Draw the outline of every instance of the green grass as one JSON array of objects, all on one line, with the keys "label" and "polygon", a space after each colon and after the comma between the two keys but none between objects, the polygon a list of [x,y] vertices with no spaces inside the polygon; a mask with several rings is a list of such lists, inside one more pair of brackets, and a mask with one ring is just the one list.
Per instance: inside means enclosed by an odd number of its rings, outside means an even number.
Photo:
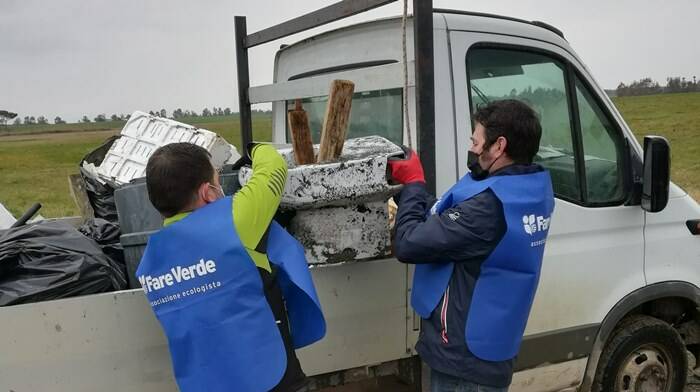
[{"label": "green grass", "polygon": [[[240,121],[238,115],[230,116],[197,117],[178,119],[179,121],[209,130],[216,133],[225,138],[228,142],[234,144],[240,151]],[[260,141],[272,141],[272,118],[270,114],[254,114],[252,119],[254,135],[254,139]]]},{"label": "green grass", "polygon": [[[58,124],[48,124],[12,125],[0,126],[0,136],[11,135],[29,135],[55,133],[86,132],[112,130],[119,130],[123,128],[125,121],[106,121],[104,122],[76,123]],[[210,130],[217,133],[237,145],[240,138],[240,123],[238,114],[226,116],[194,117],[187,117],[179,118],[177,121],[185,123]],[[254,113],[252,117],[254,130],[260,130],[260,138],[266,138],[261,140],[270,140],[271,136],[271,114]]]},{"label": "green grass", "polygon": [[90,131],[114,129],[121,129],[126,121],[106,121],[104,122],[78,123],[54,124],[46,124],[12,125],[0,126],[0,135],[32,134],[41,133],[53,133],[83,131]]},{"label": "green grass", "polygon": [[700,93],[683,93],[681,94],[665,94],[649,96],[625,97],[614,98],[615,104],[641,143],[645,135],[658,135],[666,137],[671,147],[671,180],[682,187],[693,196],[696,200],[700,200]]},{"label": "green grass", "polygon": [[0,201],[17,217],[36,202],[42,203],[43,207],[40,212],[43,216],[52,217],[78,215],[78,210],[70,195],[68,180],[69,174],[78,173],[78,163],[83,156],[101,143],[108,136],[94,135],[90,136],[71,134],[49,140],[45,139],[9,141],[0,140]]},{"label": "green grass", "polygon": [[[97,147],[110,136],[119,132],[124,123],[106,123],[68,124],[45,126],[27,126],[21,130],[12,132],[12,136],[0,137],[0,202],[17,217],[36,202],[41,202],[43,206],[40,212],[44,217],[77,216],[79,212],[70,194],[68,175],[78,173],[78,164],[83,156]],[[185,118],[180,121],[215,132],[240,149],[240,119],[236,116],[224,116]],[[271,141],[271,115],[257,114],[253,116],[254,140]],[[118,125],[105,132],[93,132],[98,130],[109,129],[99,126],[105,124]],[[56,128],[60,132],[75,131],[72,133],[56,133]]]},{"label": "green grass", "polygon": [[[52,125],[48,126],[29,126],[11,131],[16,136],[0,137],[0,201],[17,217],[35,202],[41,202],[44,206],[40,213],[47,217],[78,215],[78,210],[70,195],[67,176],[78,172],[78,163],[85,154],[95,148],[110,135],[118,132],[124,123],[101,123]],[[670,141],[672,152],[672,180],[691,193],[696,199],[700,199],[700,102],[700,93],[689,93],[634,97],[615,98],[614,102],[640,141],[644,135],[653,134],[665,136]],[[240,128],[238,115],[225,116],[185,118],[180,121],[213,131],[239,147],[240,139]],[[271,116],[267,114],[257,114],[253,116],[254,139],[267,141],[271,140]],[[30,135],[35,132],[53,132],[80,131],[75,133]],[[107,124],[113,132],[87,132],[106,128]]]}]

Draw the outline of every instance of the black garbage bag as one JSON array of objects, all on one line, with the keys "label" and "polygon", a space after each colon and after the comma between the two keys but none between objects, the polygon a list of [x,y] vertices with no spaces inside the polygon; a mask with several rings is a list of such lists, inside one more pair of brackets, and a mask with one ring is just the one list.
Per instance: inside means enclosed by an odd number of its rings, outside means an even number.
[{"label": "black garbage bag", "polygon": [[126,288],[125,274],[117,264],[102,252],[97,243],[83,235],[70,225],[64,223],[44,221],[0,232],[0,306],[21,304],[117,290]]},{"label": "black garbage bag", "polygon": [[82,234],[94,240],[100,245],[104,245],[116,243],[119,243],[120,234],[120,228],[118,224],[99,218],[90,218],[85,221],[78,229]]},{"label": "black garbage bag", "polygon": [[124,255],[123,247],[120,242],[120,226],[116,223],[99,218],[91,218],[78,228],[79,232],[95,241],[99,245],[103,252],[119,265],[123,272],[126,273],[126,269]]},{"label": "black garbage bag", "polygon": [[102,183],[91,176],[82,166],[85,162],[99,166],[112,145],[119,136],[113,136],[108,139],[99,147],[86,155],[80,162],[80,174],[85,183],[87,195],[94,212],[95,217],[104,219],[113,222],[117,222],[118,218],[114,198],[114,189],[111,185]]},{"label": "black garbage bag", "polygon": [[117,222],[118,218],[114,198],[114,188],[107,184],[103,184],[98,181],[87,174],[81,166],[80,173],[85,183],[85,188],[88,195],[88,198],[93,209],[95,217],[104,219],[113,222]]}]

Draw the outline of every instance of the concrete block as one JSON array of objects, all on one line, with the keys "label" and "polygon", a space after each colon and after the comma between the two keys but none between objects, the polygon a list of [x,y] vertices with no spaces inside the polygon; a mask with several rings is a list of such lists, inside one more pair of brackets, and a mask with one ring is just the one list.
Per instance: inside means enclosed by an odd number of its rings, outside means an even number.
[{"label": "concrete block", "polygon": [[305,249],[306,257],[309,264],[331,264],[374,259],[386,256],[390,253],[391,248],[388,218],[388,210],[386,201],[380,200],[363,204],[351,204],[344,206],[334,206],[308,210],[300,210],[291,221],[289,228],[289,232],[302,243]]},{"label": "concrete block", "polygon": [[[293,153],[290,147],[277,148],[287,162],[289,167],[287,181],[280,205],[281,209],[297,211],[291,222],[287,230],[304,245],[308,264],[330,264],[374,259],[388,256],[390,251],[389,211],[387,201],[401,187],[389,185],[386,179],[387,157],[403,154],[402,149],[385,138],[372,136],[346,140],[343,151],[337,162],[295,166]],[[248,182],[253,173],[251,168],[245,167],[240,170],[239,179],[242,185]]]},{"label": "concrete block", "polygon": [[[371,136],[346,140],[342,154],[337,162],[296,166],[291,147],[278,149],[287,162],[289,168],[287,181],[280,205],[282,209],[302,210],[330,206],[341,206],[387,199],[401,187],[389,185],[386,180],[387,157],[403,154],[402,149],[383,137]],[[242,185],[248,182],[252,174],[252,168],[245,167],[240,170],[239,180]],[[318,144],[313,148],[318,151]]]}]

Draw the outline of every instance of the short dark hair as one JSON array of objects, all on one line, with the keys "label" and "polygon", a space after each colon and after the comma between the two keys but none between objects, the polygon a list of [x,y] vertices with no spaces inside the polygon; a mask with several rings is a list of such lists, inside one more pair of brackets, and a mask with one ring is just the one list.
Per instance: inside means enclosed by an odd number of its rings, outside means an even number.
[{"label": "short dark hair", "polygon": [[538,150],[542,132],[539,119],[535,111],[522,101],[508,99],[495,101],[477,109],[474,118],[475,124],[480,123],[485,129],[485,148],[490,147],[501,135],[507,140],[506,153],[515,163],[527,164],[532,163],[534,157]]},{"label": "short dark hair", "polygon": [[210,161],[211,155],[206,149],[191,143],[174,143],[159,147],[149,159],[146,168],[146,182],[149,198],[154,207],[166,218],[183,211],[197,199],[197,190],[202,184],[213,180],[214,170]]}]

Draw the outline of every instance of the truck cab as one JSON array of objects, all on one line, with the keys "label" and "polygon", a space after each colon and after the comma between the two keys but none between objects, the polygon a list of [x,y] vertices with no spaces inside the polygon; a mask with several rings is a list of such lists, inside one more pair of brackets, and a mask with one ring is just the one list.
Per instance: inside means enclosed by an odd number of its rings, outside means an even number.
[{"label": "truck cab", "polygon": [[[689,330],[697,330],[696,317],[700,279],[697,263],[700,241],[689,228],[700,215],[700,208],[688,194],[668,180],[668,162],[652,150],[669,152],[663,139],[649,137],[643,150],[617,109],[558,29],[544,23],[454,10],[435,10],[433,15],[434,117],[434,151],[419,151],[420,157],[434,155],[436,196],[440,195],[467,172],[467,157],[473,125],[471,115],[478,106],[499,99],[520,99],[535,109],[540,116],[543,134],[536,161],[550,172],[556,200],[539,286],[517,362],[511,391],[553,391],[569,388],[601,390],[636,390],[654,384],[676,390],[685,378],[685,347],[697,344]],[[275,142],[289,143],[285,114],[295,98],[302,98],[310,119],[314,140],[318,142],[329,81],[336,79],[351,79],[356,85],[348,137],[378,134],[403,145],[418,140],[416,117],[416,70],[413,50],[408,52],[409,67],[402,67],[402,38],[405,34],[410,49],[414,42],[413,18],[404,32],[400,17],[353,25],[325,33],[279,49],[275,61],[274,86],[251,88],[251,101],[273,101],[273,134]],[[408,308],[407,351],[412,349],[419,317]],[[650,334],[646,322],[680,339],[665,339]],[[661,203],[651,208],[649,190],[654,186],[662,187],[653,197]],[[407,94],[409,113],[403,116],[403,94]],[[371,263],[396,264],[395,259]],[[404,85],[403,73],[408,72],[408,85]],[[387,276],[384,283],[400,278]]]},{"label": "truck cab", "polygon": [[[544,131],[536,161],[550,171],[556,200],[539,286],[519,355],[511,391],[680,391],[686,376],[686,349],[696,354],[700,343],[697,309],[700,302],[700,284],[698,224],[700,208],[688,194],[668,180],[669,150],[663,138],[648,138],[642,147],[615,107],[558,29],[546,24],[493,15],[429,8],[429,15],[407,17],[405,30],[400,17],[372,21],[332,30],[280,48],[274,60],[273,85],[252,87],[242,84],[242,109],[256,103],[273,102],[273,142],[290,143],[286,115],[294,100],[302,99],[317,143],[330,81],[344,78],[355,83],[348,137],[379,135],[400,144],[411,144],[418,149],[437,196],[467,173],[467,153],[473,128],[471,115],[480,104],[504,98],[521,99],[538,111]],[[0,351],[14,355],[0,355],[0,389],[21,391],[68,390],[170,391],[175,389],[166,341],[140,289],[1,308]],[[348,382],[362,375],[398,374],[415,383],[421,378],[414,346],[420,330],[420,318],[410,307],[412,267],[392,258],[311,268],[327,322],[325,339],[298,352],[303,368],[320,386]],[[409,49],[421,40],[414,23],[422,23],[429,20],[431,56],[424,58],[409,50],[404,68],[403,39]],[[256,37],[243,31],[236,41],[251,46]],[[241,60],[247,64],[247,54],[239,50],[239,80],[241,84]],[[425,89],[425,75],[434,81],[434,88]],[[429,101],[432,112],[416,110]],[[435,119],[427,128],[425,118]]]}]

